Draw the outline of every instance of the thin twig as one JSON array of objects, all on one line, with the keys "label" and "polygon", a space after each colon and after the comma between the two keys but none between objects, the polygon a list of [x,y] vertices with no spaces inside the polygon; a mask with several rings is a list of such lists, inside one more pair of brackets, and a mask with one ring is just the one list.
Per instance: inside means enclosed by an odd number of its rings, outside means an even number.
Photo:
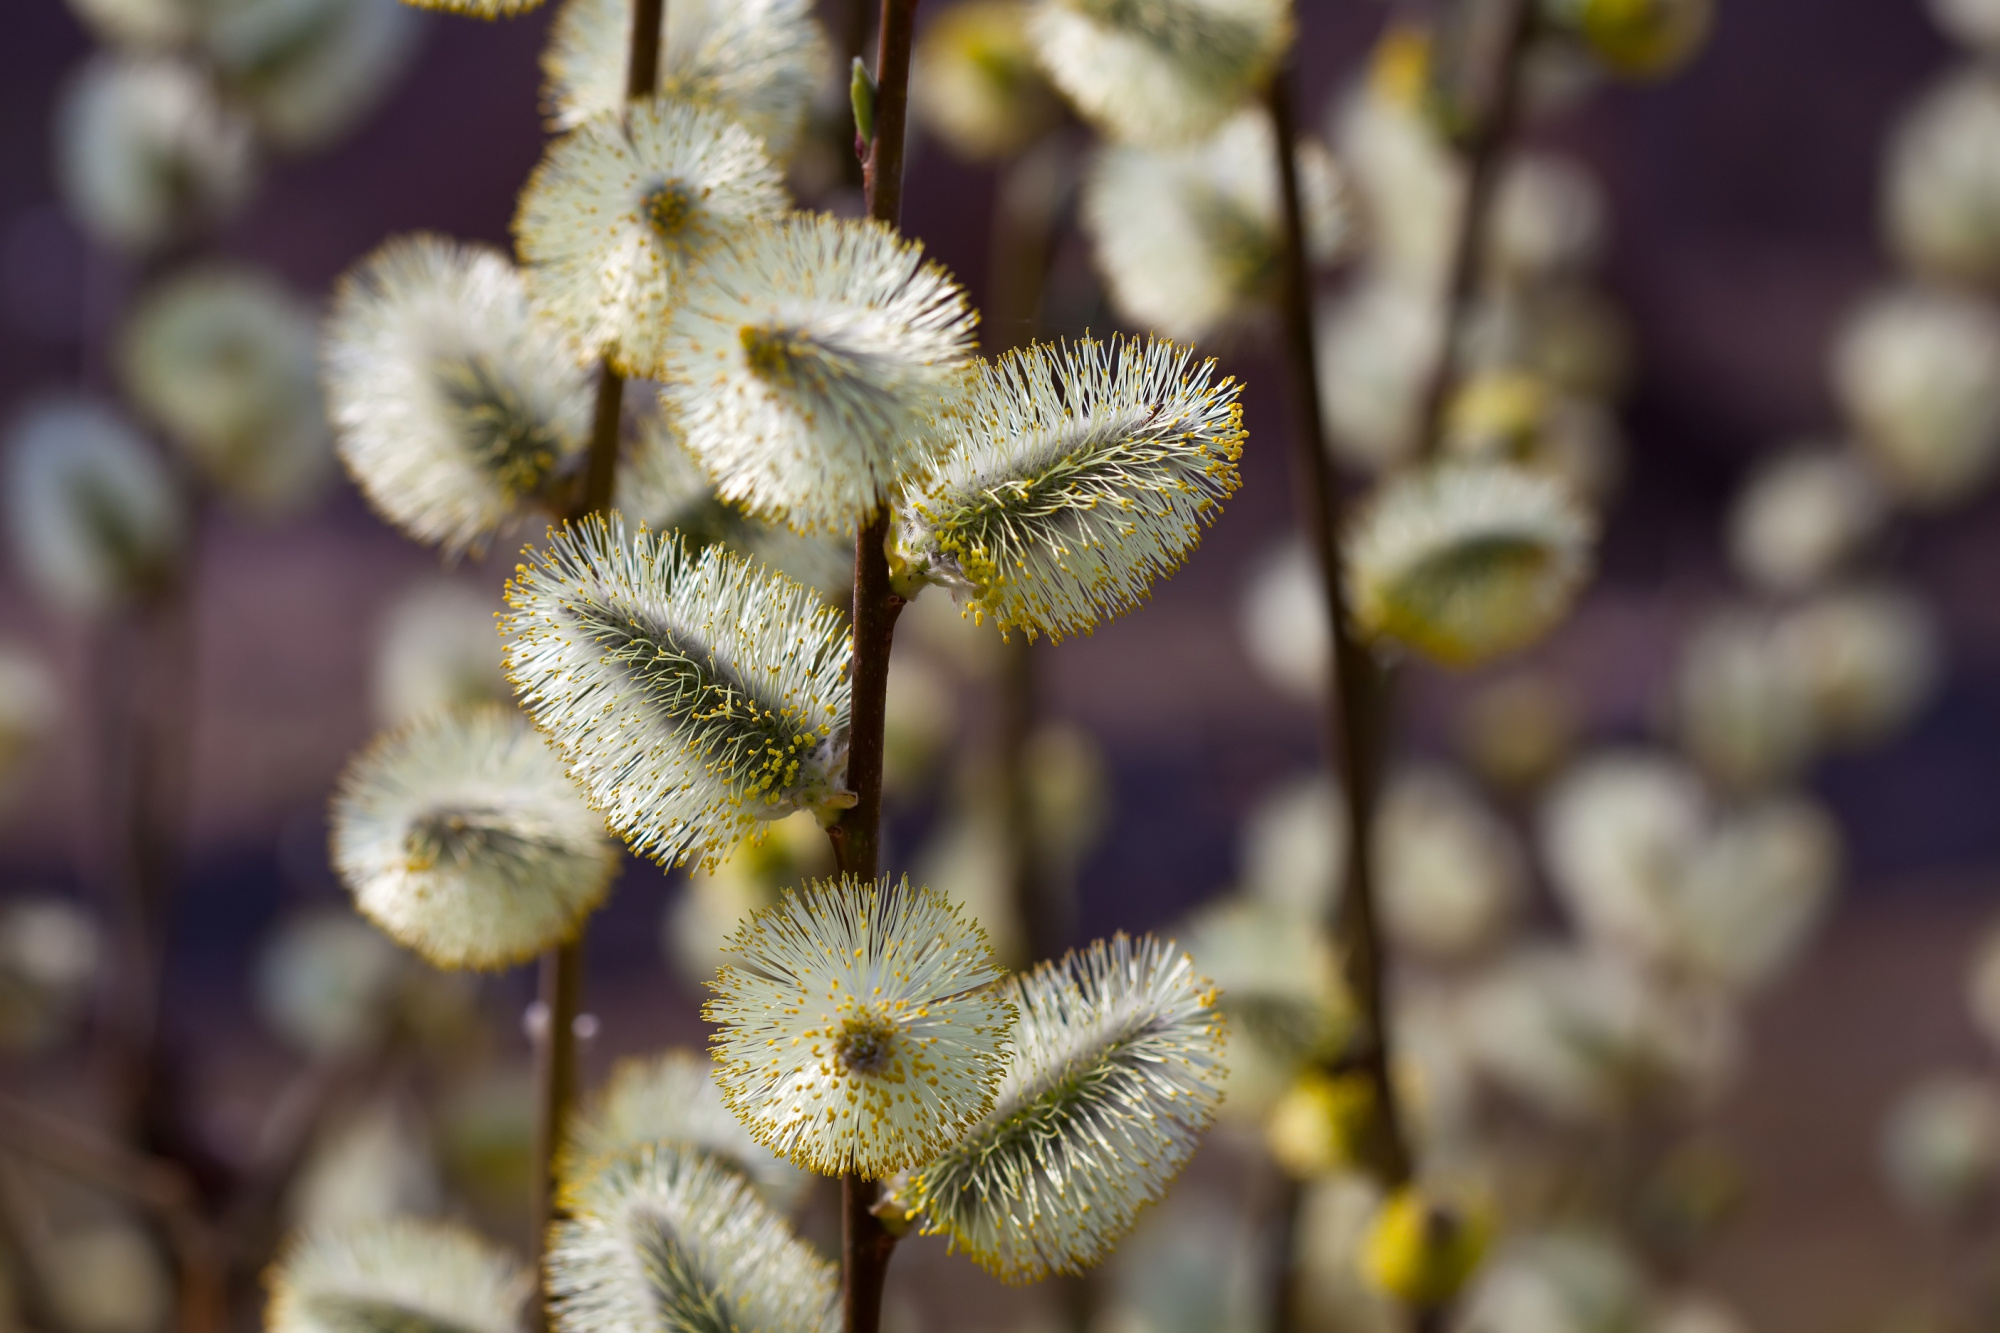
[{"label": "thin twig", "polygon": [[1483,0],[1491,9],[1471,13],[1491,26],[1467,33],[1475,49],[1464,73],[1468,83],[1463,100],[1466,126],[1458,147],[1464,166],[1464,193],[1450,242],[1437,348],[1422,398],[1416,438],[1421,457],[1434,457],[1440,445],[1445,414],[1460,373],[1462,331],[1481,287],[1491,215],[1502,175],[1506,152],[1515,130],[1522,93],[1522,56],[1534,26],[1533,0]]},{"label": "thin twig", "polygon": [[[878,874],[883,747],[888,669],[896,621],[904,601],[891,589],[885,548],[890,522],[886,506],[860,524],[856,536],[853,599],[853,652],[850,671],[851,699],[847,783],[857,799],[829,832],[838,866],[847,875],[870,881]],[[866,147],[862,173],[869,216],[894,228],[900,221],[909,68],[916,0],[882,0],[875,80],[873,134]],[[851,1173],[842,1177],[842,1308],[844,1333],[875,1333],[879,1326],[883,1284],[896,1241],[872,1211],[880,1189],[875,1182]]]},{"label": "thin twig", "polygon": [[1334,926],[1346,982],[1356,1006],[1360,1033],[1352,1059],[1371,1081],[1377,1113],[1365,1165],[1390,1188],[1408,1181],[1411,1165],[1393,1081],[1385,993],[1386,958],[1377,925],[1372,830],[1379,786],[1379,713],[1383,704],[1382,670],[1356,635],[1348,609],[1340,564],[1341,503],[1324,435],[1296,159],[1296,132],[1285,75],[1272,79],[1266,98],[1275,131],[1284,217],[1282,312],[1294,405],[1294,461],[1301,526],[1316,561],[1333,648],[1332,707],[1325,710],[1326,743],[1340,773],[1349,831],[1343,889]]},{"label": "thin twig", "polygon": [[189,1128],[180,1091],[185,1066],[170,1056],[164,1009],[167,957],[176,882],[182,866],[198,689],[198,595],[202,541],[210,505],[210,493],[186,460],[168,459],[173,484],[187,521],[185,544],[168,562],[148,573],[117,639],[102,639],[99,650],[128,660],[128,664],[103,678],[108,824],[119,831],[111,877],[117,892],[115,937],[119,960],[105,1032],[114,1122],[123,1140],[135,1149],[179,1163],[202,1194],[214,1198],[230,1186],[231,1168]]},{"label": "thin twig", "polygon": [[[1334,925],[1347,988],[1355,1001],[1360,1035],[1357,1044],[1340,1057],[1342,1065],[1368,1077],[1377,1111],[1363,1147],[1363,1163],[1385,1188],[1399,1188],[1412,1179],[1413,1163],[1394,1082],[1386,980],[1387,957],[1377,917],[1372,838],[1386,740],[1392,679],[1356,636],[1348,611],[1339,557],[1341,505],[1326,447],[1296,164],[1296,129],[1285,74],[1280,74],[1266,92],[1278,153],[1284,222],[1283,317],[1294,392],[1297,486],[1303,527],[1318,563],[1331,642],[1337,715],[1328,711],[1329,749],[1339,759],[1349,832],[1343,891]],[[1521,57],[1533,21],[1531,0],[1464,0],[1469,5],[1491,3],[1492,43],[1490,64],[1474,63],[1463,149],[1467,165],[1466,194],[1452,241],[1436,359],[1421,402],[1418,454],[1426,459],[1436,453],[1447,400],[1455,384],[1462,331],[1478,287],[1486,233],[1504,152],[1518,109]],[[1276,1333],[1288,1333],[1297,1320],[1291,1256],[1300,1193],[1293,1187],[1283,1202],[1271,1303]],[[1443,1326],[1443,1309],[1417,1313],[1420,1331]]]},{"label": "thin twig", "polygon": [[885,507],[865,521],[856,532],[853,601],[853,648],[850,667],[851,700],[846,782],[856,801],[828,831],[839,871],[860,880],[872,880],[879,872],[879,838],[888,670],[896,622],[905,601],[891,589],[885,548],[891,520]]},{"label": "thin twig", "polygon": [[627,101],[651,98],[657,89],[660,52],[665,18],[665,0],[634,0],[629,42],[626,88]]},{"label": "thin twig", "polygon": [[539,974],[539,1016],[542,1024],[536,1035],[536,1078],[539,1097],[535,1147],[537,1170],[534,1219],[537,1255],[546,1243],[548,1226],[559,1216],[556,1204],[556,1170],[567,1122],[575,1100],[578,1081],[576,1063],[576,1025],[580,1010],[584,964],[581,934],[577,938],[543,954]]},{"label": "thin twig", "polygon": [[1295,1270],[1297,1243],[1304,1190],[1300,1182],[1279,1167],[1275,1195],[1269,1205],[1270,1231],[1266,1256],[1266,1328],[1272,1333],[1288,1333],[1297,1326],[1298,1285]]},{"label": "thin twig", "polygon": [[879,1183],[851,1174],[842,1177],[842,1333],[875,1333],[879,1329],[887,1269],[898,1239],[885,1228],[873,1211],[879,1194]]},{"label": "thin twig", "polygon": [[594,405],[592,431],[582,486],[572,517],[581,517],[609,511],[615,492],[623,402],[624,379],[607,361],[600,364]]},{"label": "thin twig", "polygon": [[882,0],[876,73],[874,132],[864,164],[864,179],[869,216],[893,227],[900,225],[909,73],[917,0]]}]

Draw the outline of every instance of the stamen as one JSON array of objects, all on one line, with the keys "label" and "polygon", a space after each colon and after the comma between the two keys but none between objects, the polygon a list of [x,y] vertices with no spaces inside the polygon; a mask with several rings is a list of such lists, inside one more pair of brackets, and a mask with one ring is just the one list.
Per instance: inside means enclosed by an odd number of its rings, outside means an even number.
[{"label": "stamen", "polygon": [[843,1071],[872,1077],[882,1075],[892,1064],[895,1054],[895,1035],[890,1029],[872,1018],[846,1020],[835,1041],[836,1059]]}]

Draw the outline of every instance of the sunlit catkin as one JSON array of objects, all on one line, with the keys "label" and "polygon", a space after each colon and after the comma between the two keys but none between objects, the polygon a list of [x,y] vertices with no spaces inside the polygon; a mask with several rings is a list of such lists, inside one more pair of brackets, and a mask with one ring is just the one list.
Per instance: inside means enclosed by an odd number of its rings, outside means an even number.
[{"label": "sunlit catkin", "polygon": [[605,355],[622,374],[657,376],[671,317],[688,299],[697,275],[713,252],[752,221],[777,216],[788,204],[780,177],[755,136],[719,111],[661,98],[589,119],[550,146],[522,193],[513,227],[532,305],[592,355]]},{"label": "sunlit catkin", "polygon": [[1078,1273],[1101,1260],[1186,1164],[1214,1115],[1224,1074],[1224,1029],[1213,988],[1172,945],[1147,936],[1135,941],[1121,934],[1011,980],[998,992],[1019,1010],[1012,1057],[991,1113],[960,1142],[915,1172],[898,1199],[928,1232],[947,1234],[985,1268],[1010,1282],[1036,1281],[1054,1272]]},{"label": "sunlit catkin", "polygon": [[711,1042],[724,1098],[757,1139],[801,1167],[823,1174],[856,1174],[874,1179],[928,1160],[952,1145],[992,1107],[1013,1015],[1008,999],[988,985],[1002,975],[983,934],[937,892],[890,880],[843,880],[812,883],[754,916],[729,946],[731,960],[714,981],[705,1017],[719,1026]]},{"label": "sunlit catkin", "polygon": [[569,1217],[553,1227],[546,1263],[551,1322],[557,1333],[625,1333],[645,1329],[708,1333],[737,1330],[765,1333],[832,1333],[839,1328],[836,1270],[797,1237],[739,1176],[698,1151],[664,1143],[637,1151],[593,1176],[569,1199]]},{"label": "sunlit catkin", "polygon": [[676,534],[633,532],[615,515],[569,526],[521,566],[508,586],[505,662],[523,706],[562,753],[572,775],[632,849],[669,865],[692,860],[711,867],[763,822],[806,808],[830,817],[853,799],[844,791],[850,640],[839,616],[810,589],[718,545],[695,552]]},{"label": "sunlit catkin", "polygon": [[667,334],[665,399],[680,416],[688,448],[713,478],[723,500],[804,531],[845,532],[884,503],[904,476],[922,464],[935,419],[956,413],[971,375],[975,315],[962,288],[916,245],[885,226],[822,215],[797,215],[743,236],[717,264]]},{"label": "sunlit catkin", "polygon": [[923,484],[906,498],[896,529],[900,559],[915,579],[937,583],[966,598],[975,617],[991,616],[1001,630],[1062,638],[1129,610],[1186,557],[1240,480],[1236,465],[1244,439],[1238,385],[1187,349],[1163,341],[1085,340],[1072,344],[1039,344],[985,365],[965,411],[948,429],[941,455]]}]

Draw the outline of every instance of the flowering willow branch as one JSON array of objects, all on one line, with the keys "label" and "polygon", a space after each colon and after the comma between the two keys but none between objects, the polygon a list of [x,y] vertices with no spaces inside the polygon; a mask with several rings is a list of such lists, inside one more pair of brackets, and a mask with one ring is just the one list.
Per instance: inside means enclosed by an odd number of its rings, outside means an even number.
[{"label": "flowering willow branch", "polygon": [[[886,503],[859,524],[856,536],[853,596],[850,729],[847,781],[856,803],[829,831],[839,868],[850,877],[873,882],[878,873],[883,747],[889,662],[896,621],[904,602],[891,588],[887,554],[891,517]],[[872,134],[862,144],[862,174],[869,217],[894,228],[900,221],[905,127],[916,0],[882,0],[872,105]],[[844,1333],[874,1333],[880,1322],[883,1281],[896,1240],[872,1211],[879,1191],[876,1182],[851,1172],[842,1176],[841,1312]]]},{"label": "flowering willow branch", "polygon": [[[556,1211],[557,1161],[577,1086],[575,1024],[580,1011],[583,968],[582,927],[575,938],[541,955],[538,1002],[545,1027],[536,1043],[539,1093],[535,1159],[536,1247],[539,1253],[549,1222]],[[607,358],[601,362],[587,464],[574,516],[601,514],[610,508],[616,477],[624,381]],[[625,91],[628,103],[652,96],[657,82],[660,42],[665,13],[665,0],[632,0],[632,22]]]}]

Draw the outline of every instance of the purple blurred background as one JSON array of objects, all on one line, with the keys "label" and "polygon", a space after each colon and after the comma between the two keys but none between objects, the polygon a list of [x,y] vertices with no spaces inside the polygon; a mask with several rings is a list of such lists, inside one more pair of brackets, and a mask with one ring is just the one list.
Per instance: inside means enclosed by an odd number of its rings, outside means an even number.
[{"label": "purple blurred background", "polygon": [[[1717,539],[1724,506],[1753,456],[1833,426],[1823,349],[1842,310],[1889,272],[1875,240],[1876,177],[1884,135],[1898,111],[1952,56],[1916,0],[1725,0],[1713,45],[1690,71],[1664,87],[1605,90],[1557,131],[1599,173],[1614,211],[1608,284],[1631,316],[1639,371],[1623,417],[1632,446],[1627,481],[1608,522],[1602,577],[1583,611],[1543,653],[1577,685],[1599,735],[1646,733],[1674,644],[1691,615],[1728,585]],[[1753,1076],[1725,1112],[1727,1132],[1758,1161],[1757,1203],[1714,1261],[1717,1276],[1765,1329],[1851,1327],[1883,1291],[1915,1281],[1923,1240],[1896,1222],[1875,1181],[1873,1137],[1884,1100],[1917,1069],[1983,1058],[1957,998],[1966,948],[2000,886],[2000,496],[1964,511],[1908,524],[1891,564],[1940,610],[1951,658],[1945,687],[1913,729],[1890,747],[1822,765],[1813,784],[1843,821],[1852,865],[1841,912],[1812,960],[1760,1011]],[[384,528],[344,485],[314,517],[276,532],[222,518],[206,546],[193,846],[177,929],[180,1024],[201,1051],[245,1030],[244,959],[282,905],[338,893],[324,862],[323,801],[344,757],[370,735],[366,677],[380,607],[437,560]],[[1248,382],[1246,482],[1195,558],[1141,613],[1043,655],[1050,708],[1098,736],[1114,772],[1114,825],[1082,876],[1081,927],[1087,934],[1159,924],[1230,882],[1239,814],[1269,784],[1315,761],[1313,720],[1259,683],[1238,646],[1236,599],[1250,569],[1289,520],[1280,367],[1251,348],[1228,365]],[[373,121],[328,155],[273,166],[257,202],[221,236],[225,253],[275,268],[302,290],[323,294],[341,269],[392,233],[421,228],[504,245],[513,198],[544,143],[536,101],[545,13],[505,24],[429,18],[413,73]],[[104,342],[132,277],[120,261],[89,250],[60,215],[48,166],[51,102],[90,42],[59,0],[15,0],[0,47],[0,415],[47,387],[107,387]],[[595,1001],[611,1015],[594,1060],[692,1031],[693,997],[662,982],[656,938],[661,876],[636,866],[592,937]],[[61,751],[3,827],[0,887],[77,884],[91,850],[81,739]],[[914,157],[904,225],[975,289],[981,287],[992,179],[927,146]],[[1315,109],[1352,75],[1385,13],[1367,0],[1302,0],[1301,85]],[[73,711],[83,706],[81,638],[0,576],[0,633],[42,645],[65,666]],[[1420,675],[1401,703],[1407,745],[1441,747],[1462,680]],[[471,572],[498,584],[507,558]]]}]

